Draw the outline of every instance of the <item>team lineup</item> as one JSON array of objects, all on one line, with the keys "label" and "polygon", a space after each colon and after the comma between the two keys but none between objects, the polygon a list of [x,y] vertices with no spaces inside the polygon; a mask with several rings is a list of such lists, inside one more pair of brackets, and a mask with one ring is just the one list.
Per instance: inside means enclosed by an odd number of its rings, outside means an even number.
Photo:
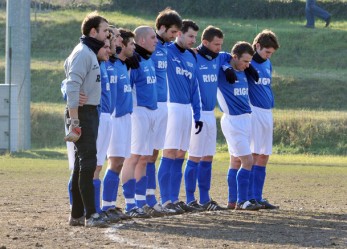
[{"label": "team lineup", "polygon": [[[76,46],[64,64],[66,78],[62,83],[61,89],[67,104],[65,115],[65,126],[69,165],[72,173],[68,185],[71,209],[69,226],[105,227],[124,219],[157,217],[194,212],[230,210],[244,210],[275,209],[280,208],[265,200],[262,194],[266,176],[266,166],[272,151],[274,97],[271,86],[272,74],[271,55],[280,47],[276,36],[271,30],[263,30],[254,39],[253,44],[243,41],[235,42],[230,53],[221,51],[225,34],[219,28],[209,25],[202,32],[200,45],[195,46],[200,28],[194,21],[181,18],[177,11],[167,8],[159,13],[155,22],[155,29],[149,26],[139,26],[134,31],[110,25],[107,20],[96,12],[89,13],[82,22],[80,43]],[[222,113],[221,128],[227,143],[230,156],[229,169],[227,173],[228,199],[225,206],[218,204],[210,195],[213,158],[216,152],[217,128],[214,111],[217,102]],[[124,210],[116,205],[119,182],[121,182],[125,204]],[[178,198],[183,177],[186,196],[185,200]],[[103,180],[99,175],[107,158],[108,164]],[[158,160],[159,166],[157,172],[155,165]],[[199,197],[195,194],[198,185]],[[159,192],[160,200],[155,197]],[[186,158],[185,166],[182,174],[183,165]]]}]

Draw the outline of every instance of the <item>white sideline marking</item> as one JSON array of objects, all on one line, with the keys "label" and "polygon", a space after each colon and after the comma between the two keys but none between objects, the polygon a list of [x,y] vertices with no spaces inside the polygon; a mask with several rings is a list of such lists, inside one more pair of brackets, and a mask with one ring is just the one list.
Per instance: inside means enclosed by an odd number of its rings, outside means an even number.
[{"label": "white sideline marking", "polygon": [[[167,249],[163,247],[159,247],[158,245],[145,245],[144,246],[143,241],[138,241],[122,236],[117,235],[117,229],[125,225],[123,224],[116,224],[111,227],[106,229],[105,232],[106,237],[111,240],[120,244],[122,244],[136,247],[137,248],[150,248]],[[130,222],[126,224],[132,224],[135,222]]]}]

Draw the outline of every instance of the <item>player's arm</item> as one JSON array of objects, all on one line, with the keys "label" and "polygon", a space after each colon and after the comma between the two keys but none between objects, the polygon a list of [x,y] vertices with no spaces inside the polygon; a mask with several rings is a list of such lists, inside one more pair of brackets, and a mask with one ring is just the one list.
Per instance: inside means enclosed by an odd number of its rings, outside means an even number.
[{"label": "player's arm", "polygon": [[[68,127],[68,133],[64,138],[65,141],[73,142],[77,142],[81,135],[81,129],[79,125],[78,112],[79,96],[79,92],[76,93],[70,93],[70,98],[75,99],[77,94],[77,106],[74,104],[69,103],[69,93],[68,95],[67,93],[69,118],[66,119],[66,124]],[[75,101],[71,101],[72,103],[76,103],[76,99]]]},{"label": "player's arm", "polygon": [[234,70],[231,66],[230,62],[232,58],[230,53],[224,52],[220,52],[219,55],[220,64],[223,71],[225,75],[227,81],[231,84],[235,83],[237,81],[237,77]]},{"label": "player's arm", "polygon": [[219,52],[219,54],[218,58],[220,62],[220,65],[229,64],[232,58],[230,53],[224,52]]},{"label": "player's arm", "polygon": [[67,105],[69,113],[70,118],[66,120],[69,129],[68,133],[64,138],[65,141],[76,142],[80,138],[81,134],[81,128],[79,127],[78,110],[79,103],[80,99],[80,92],[81,86],[87,74],[88,69],[87,60],[84,60],[83,56],[80,53],[72,62],[70,68],[68,73],[67,71],[66,91],[67,99]]},{"label": "player's arm", "polygon": [[201,131],[203,126],[203,122],[201,120],[200,122],[201,103],[201,99],[199,90],[198,86],[198,82],[197,78],[194,77],[192,88],[191,99],[191,104],[193,111],[193,116],[195,123],[195,129],[197,129],[198,130],[194,133],[198,135]]}]

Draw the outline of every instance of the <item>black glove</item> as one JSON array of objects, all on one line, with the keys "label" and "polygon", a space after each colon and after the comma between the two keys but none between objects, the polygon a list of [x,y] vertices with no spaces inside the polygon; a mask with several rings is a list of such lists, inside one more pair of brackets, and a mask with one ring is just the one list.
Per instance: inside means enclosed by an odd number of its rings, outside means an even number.
[{"label": "black glove", "polygon": [[224,70],[224,71],[226,78],[226,79],[230,84],[234,84],[237,80],[237,77],[233,68],[229,67]]},{"label": "black glove", "polygon": [[135,69],[139,68],[140,64],[139,63],[141,59],[139,54],[135,53],[134,54],[132,57],[126,58],[125,62],[127,66],[128,70],[129,68],[134,69]]},{"label": "black glove", "polygon": [[259,80],[259,75],[256,69],[250,64],[249,63],[249,67],[244,70],[246,71],[244,71],[246,75],[246,76],[251,78],[256,82],[260,81]]},{"label": "black glove", "polygon": [[203,126],[203,122],[201,121],[195,121],[195,129],[199,130],[194,134],[199,134],[201,131]]}]

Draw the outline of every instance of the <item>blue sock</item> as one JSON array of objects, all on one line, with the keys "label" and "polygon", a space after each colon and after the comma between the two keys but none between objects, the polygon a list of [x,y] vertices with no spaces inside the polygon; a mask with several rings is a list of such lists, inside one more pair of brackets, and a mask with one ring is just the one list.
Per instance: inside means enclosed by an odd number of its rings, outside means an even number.
[{"label": "blue sock", "polygon": [[254,176],[254,198],[258,201],[262,200],[262,194],[266,176],[266,167],[255,165],[253,166]]},{"label": "blue sock", "polygon": [[229,168],[228,173],[227,179],[228,185],[228,202],[231,203],[236,203],[237,201],[237,182],[236,178],[238,170],[239,169],[233,169]]},{"label": "blue sock", "polygon": [[248,200],[248,187],[249,183],[250,171],[241,167],[238,171],[237,174],[236,178],[237,180],[237,202],[240,203],[244,202]]},{"label": "blue sock", "polygon": [[136,207],[135,199],[135,195],[136,179],[130,179],[122,186],[123,188],[123,194],[125,198],[125,202],[126,206],[125,209],[126,211],[130,211],[132,208]]},{"label": "blue sock", "polygon": [[118,190],[119,180],[119,173],[115,172],[110,169],[108,169],[104,177],[103,182],[103,191],[102,206],[102,210],[105,211],[109,209],[110,208],[115,208],[116,206],[116,202]]},{"label": "blue sock", "polygon": [[135,195],[136,203],[137,207],[142,208],[145,204],[146,206],[146,199],[147,181],[147,176],[143,176],[137,183],[136,181]]},{"label": "blue sock", "polygon": [[209,193],[211,185],[212,169],[212,162],[204,161],[200,161],[198,168],[198,182],[200,197],[200,204],[205,204],[210,201],[210,198]]},{"label": "blue sock", "polygon": [[69,179],[68,186],[68,190],[69,198],[70,208],[72,205],[72,194],[71,190],[72,186],[72,173]]},{"label": "blue sock", "polygon": [[182,176],[182,167],[184,160],[185,159],[175,159],[170,171],[171,174],[170,183],[171,190],[170,195],[171,202],[174,203],[178,201],[179,199],[180,188],[181,184]]},{"label": "blue sock", "polygon": [[254,170],[252,165],[252,168],[250,172],[249,184],[248,193],[248,200],[255,199],[254,194]]},{"label": "blue sock", "polygon": [[166,158],[167,157],[162,157],[158,171],[158,183],[160,191],[161,199],[161,203],[163,204],[170,200],[170,174],[171,168],[174,162],[174,159]]},{"label": "blue sock", "polygon": [[146,171],[146,175],[148,178],[147,186],[146,197],[147,204],[151,207],[153,207],[157,202],[155,194],[156,186],[156,172],[155,163],[147,163]]},{"label": "blue sock", "polygon": [[197,179],[198,174],[197,173],[198,167],[198,163],[194,162],[190,160],[187,160],[187,161],[184,173],[185,186],[186,194],[186,202],[189,203],[195,200],[195,198],[194,194],[196,189]]},{"label": "blue sock", "polygon": [[94,190],[94,194],[95,208],[97,213],[100,213],[101,212],[100,203],[100,194],[101,184],[101,180],[99,179],[93,179]]}]

